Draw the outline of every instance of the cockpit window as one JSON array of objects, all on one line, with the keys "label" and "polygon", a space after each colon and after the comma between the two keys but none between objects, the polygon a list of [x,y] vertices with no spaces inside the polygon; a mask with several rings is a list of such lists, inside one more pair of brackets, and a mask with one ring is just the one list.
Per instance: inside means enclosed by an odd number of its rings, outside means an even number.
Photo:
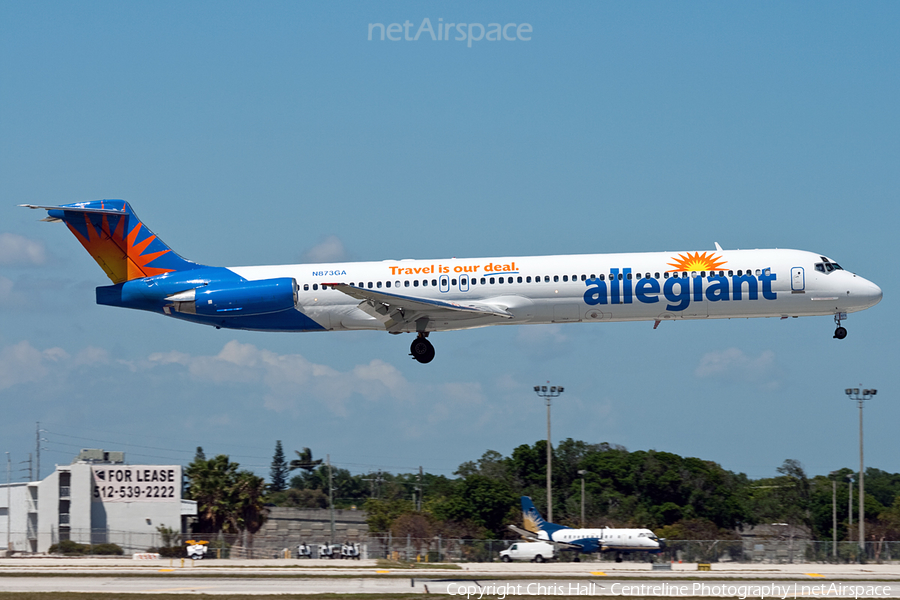
[{"label": "cockpit window", "polygon": [[832,262],[828,259],[825,256],[819,257],[824,261],[815,264],[816,271],[822,272],[827,274],[839,270],[843,270],[839,264]]}]

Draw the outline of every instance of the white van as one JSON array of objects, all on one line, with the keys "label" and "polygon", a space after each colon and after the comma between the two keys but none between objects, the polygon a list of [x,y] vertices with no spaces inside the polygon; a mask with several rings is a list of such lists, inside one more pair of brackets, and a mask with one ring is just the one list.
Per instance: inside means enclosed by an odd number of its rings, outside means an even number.
[{"label": "white van", "polygon": [[514,560],[526,560],[541,563],[553,559],[557,557],[555,546],[552,544],[544,542],[518,542],[499,553],[503,562],[510,562]]}]

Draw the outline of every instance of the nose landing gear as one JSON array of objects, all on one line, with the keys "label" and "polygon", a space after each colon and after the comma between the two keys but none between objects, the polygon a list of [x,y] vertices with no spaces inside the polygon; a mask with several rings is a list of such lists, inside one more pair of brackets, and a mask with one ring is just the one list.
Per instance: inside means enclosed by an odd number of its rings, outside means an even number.
[{"label": "nose landing gear", "polygon": [[410,347],[410,354],[414,359],[423,364],[431,362],[435,355],[435,350],[433,346],[426,338],[427,333],[419,333],[415,340],[414,339]]},{"label": "nose landing gear", "polygon": [[833,337],[835,339],[844,339],[847,335],[847,330],[841,324],[842,320],[846,318],[846,313],[836,313],[834,316],[836,327]]}]

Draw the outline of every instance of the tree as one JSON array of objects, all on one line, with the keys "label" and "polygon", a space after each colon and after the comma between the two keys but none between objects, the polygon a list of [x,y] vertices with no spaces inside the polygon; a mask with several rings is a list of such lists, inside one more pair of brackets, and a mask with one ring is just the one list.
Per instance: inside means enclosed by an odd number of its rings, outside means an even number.
[{"label": "tree", "polygon": [[384,500],[371,498],[365,502],[364,509],[367,516],[366,521],[370,531],[376,533],[386,532],[390,530],[393,523],[400,515],[408,512],[412,512],[413,506],[411,501],[407,499]]},{"label": "tree", "polygon": [[800,462],[794,459],[786,459],[782,465],[776,470],[783,476],[778,478],[780,485],[774,489],[779,500],[783,520],[795,526],[801,526],[811,533],[813,532],[813,523],[810,502],[810,483]]},{"label": "tree", "polygon": [[287,478],[290,472],[290,468],[285,458],[281,440],[277,440],[273,457],[270,469],[270,479],[269,490],[273,492],[279,492],[287,489]]},{"label": "tree", "polygon": [[247,531],[251,533],[258,531],[265,521],[266,516],[263,498],[266,488],[264,479],[255,475],[248,470],[238,472],[231,490],[233,506],[229,519],[234,531]]},{"label": "tree", "polygon": [[186,497],[198,502],[198,531],[210,533],[221,531],[224,525],[228,521],[232,507],[231,497],[230,493],[239,465],[230,461],[228,455],[219,455],[209,460],[198,457],[186,468],[185,474],[189,481]]},{"label": "tree", "polygon": [[492,538],[504,537],[511,516],[517,514],[517,499],[506,482],[490,478],[480,474],[472,474],[464,479],[455,489],[451,496],[435,507],[436,516],[450,521],[463,522],[468,521],[487,530]]},{"label": "tree", "polygon": [[184,470],[190,484],[185,495],[189,499],[196,500],[198,504],[198,531],[207,533],[248,531],[252,533],[258,530],[265,521],[266,515],[262,498],[265,490],[265,481],[247,470],[239,471],[239,464],[231,461],[227,455],[218,455],[208,460],[198,457]]},{"label": "tree", "polygon": [[295,451],[299,458],[291,461],[289,467],[290,470],[302,469],[310,473],[316,469],[323,462],[322,459],[313,460],[311,449],[304,447],[302,451]]}]

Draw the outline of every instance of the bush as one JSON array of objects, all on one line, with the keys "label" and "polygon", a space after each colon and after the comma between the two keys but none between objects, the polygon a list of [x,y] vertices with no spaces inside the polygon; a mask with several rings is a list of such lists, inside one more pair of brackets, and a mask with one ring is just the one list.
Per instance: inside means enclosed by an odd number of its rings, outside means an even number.
[{"label": "bush", "polygon": [[52,544],[48,551],[51,554],[62,554],[68,556],[99,555],[124,555],[123,549],[116,544],[106,543],[94,545],[81,544],[70,540],[62,540],[57,544]]},{"label": "bush", "polygon": [[124,553],[123,549],[116,544],[110,543],[105,543],[101,544],[98,544],[89,549],[88,552],[93,555],[123,555]]},{"label": "bush", "polygon": [[62,540],[57,544],[52,544],[48,551],[51,554],[61,554],[69,556],[76,555],[83,555],[88,551],[88,546],[69,540]]}]

